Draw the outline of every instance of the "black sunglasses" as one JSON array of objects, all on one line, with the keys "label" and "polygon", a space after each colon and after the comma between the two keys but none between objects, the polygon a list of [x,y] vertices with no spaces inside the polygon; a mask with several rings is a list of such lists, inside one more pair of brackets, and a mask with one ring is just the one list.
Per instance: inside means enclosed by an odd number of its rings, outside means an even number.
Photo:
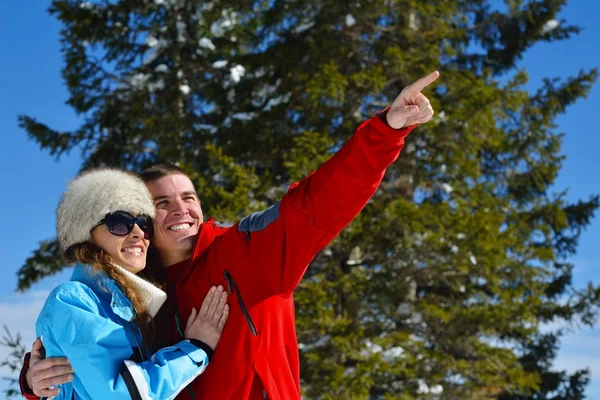
[{"label": "black sunglasses", "polygon": [[148,240],[153,236],[153,229],[152,218],[146,215],[142,215],[135,218],[131,213],[123,211],[117,211],[112,213],[107,214],[95,227],[105,224],[110,233],[116,236],[125,236],[132,232],[132,231],[136,223],[144,233],[144,238]]}]

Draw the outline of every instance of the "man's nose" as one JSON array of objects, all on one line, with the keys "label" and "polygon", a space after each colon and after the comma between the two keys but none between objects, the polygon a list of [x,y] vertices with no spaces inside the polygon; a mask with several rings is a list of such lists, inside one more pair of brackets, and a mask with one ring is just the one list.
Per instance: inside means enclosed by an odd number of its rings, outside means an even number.
[{"label": "man's nose", "polygon": [[177,200],[173,202],[172,214],[177,215],[185,215],[189,214],[189,212],[185,206],[184,202],[179,199],[177,199]]}]

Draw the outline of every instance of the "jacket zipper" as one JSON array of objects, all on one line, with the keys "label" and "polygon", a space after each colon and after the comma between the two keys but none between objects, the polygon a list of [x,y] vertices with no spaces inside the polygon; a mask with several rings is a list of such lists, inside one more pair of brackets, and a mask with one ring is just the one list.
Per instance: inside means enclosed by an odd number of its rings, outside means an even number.
[{"label": "jacket zipper", "polygon": [[143,361],[146,361],[146,358],[143,353],[141,345],[138,340],[136,331],[137,330],[132,327],[130,322],[127,322],[127,325],[131,332],[137,345],[138,351],[141,357],[142,362]]},{"label": "jacket zipper", "polygon": [[253,336],[257,336],[257,332],[256,328],[248,311],[244,303],[242,298],[241,293],[237,285],[237,284],[228,270],[224,270],[224,276],[227,282],[228,286],[228,293],[232,295],[232,287],[234,288],[237,294],[237,298],[242,312],[253,335]]}]

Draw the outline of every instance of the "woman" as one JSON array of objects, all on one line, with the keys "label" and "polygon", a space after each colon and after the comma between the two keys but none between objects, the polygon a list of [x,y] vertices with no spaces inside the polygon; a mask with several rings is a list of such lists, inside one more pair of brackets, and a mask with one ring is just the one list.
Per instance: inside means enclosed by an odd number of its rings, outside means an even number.
[{"label": "woman", "polygon": [[154,206],[147,188],[140,179],[129,173],[112,169],[98,169],[82,174],[72,181],[61,199],[57,212],[58,241],[66,259],[77,263],[70,281],[55,288],[47,300],[36,323],[37,334],[42,340],[47,356],[67,356],[75,372],[73,381],[63,385],[59,394],[59,398],[74,399],[172,399],[190,382],[204,371],[219,340],[228,316],[227,296],[222,287],[211,289],[199,311],[193,310],[183,335],[186,339],[173,346],[164,348],[152,355],[148,352],[148,343],[152,341],[152,319],[165,301],[167,297],[162,290],[136,275],[144,270],[154,214]]}]

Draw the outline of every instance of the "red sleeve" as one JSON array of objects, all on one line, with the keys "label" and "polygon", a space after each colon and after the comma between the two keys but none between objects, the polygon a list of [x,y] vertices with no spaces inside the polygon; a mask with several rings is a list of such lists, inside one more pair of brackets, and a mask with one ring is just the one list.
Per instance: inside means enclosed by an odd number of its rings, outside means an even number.
[{"label": "red sleeve", "polygon": [[295,290],[311,261],[364,207],[377,189],[383,178],[387,167],[397,159],[404,144],[404,139],[415,126],[397,130],[390,128],[380,117],[375,117],[362,124],[344,147],[322,166],[300,182],[293,184],[279,203],[260,213],[253,214],[243,219],[226,234],[219,245],[225,260],[222,264],[229,266],[249,306],[254,303],[272,295],[289,295]]},{"label": "red sleeve", "polygon": [[34,394],[31,388],[27,385],[26,376],[27,371],[29,367],[30,354],[28,351],[25,355],[22,368],[21,369],[19,379],[20,387],[23,397],[29,400],[38,400],[41,398]]}]

